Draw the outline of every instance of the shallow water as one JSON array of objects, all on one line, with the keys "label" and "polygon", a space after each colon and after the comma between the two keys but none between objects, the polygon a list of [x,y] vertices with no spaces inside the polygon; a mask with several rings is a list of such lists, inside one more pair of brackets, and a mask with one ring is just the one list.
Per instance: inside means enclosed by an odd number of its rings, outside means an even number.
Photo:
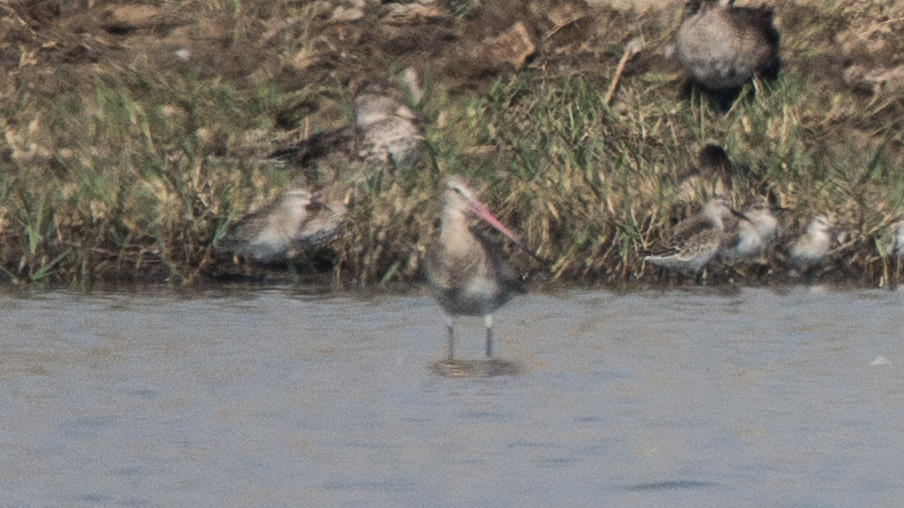
[{"label": "shallow water", "polygon": [[[428,297],[307,296],[281,290],[184,297],[160,294],[87,296],[62,293],[0,299],[0,506],[318,506],[460,506],[803,507],[902,506],[901,470],[904,459],[903,293],[878,290],[839,291],[805,288],[634,292],[625,295],[579,291],[518,297],[496,315],[497,357],[518,367],[518,375],[448,378],[436,373],[446,345],[443,315]],[[459,320],[458,356],[479,365],[483,344],[479,319]]]}]

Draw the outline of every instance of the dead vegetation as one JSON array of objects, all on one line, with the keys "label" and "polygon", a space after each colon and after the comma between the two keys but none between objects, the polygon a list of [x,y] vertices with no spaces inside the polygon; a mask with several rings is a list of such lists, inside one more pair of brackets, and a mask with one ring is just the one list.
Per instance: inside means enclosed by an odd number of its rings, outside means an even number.
[{"label": "dead vegetation", "polygon": [[[641,12],[566,0],[420,0],[409,3],[368,0],[190,0],[186,1],[12,0],[0,4],[0,105],[0,271],[9,283],[48,282],[88,286],[99,281],[168,281],[185,285],[225,275],[324,273],[334,281],[367,286],[420,279],[422,255],[438,210],[437,189],[444,173],[465,173],[485,186],[482,194],[546,263],[516,253],[515,264],[539,279],[614,284],[662,280],[663,274],[643,266],[639,252],[695,207],[677,194],[678,179],[707,142],[723,144],[730,155],[766,177],[789,211],[780,218],[785,234],[800,232],[815,212],[829,212],[847,237],[833,252],[824,277],[869,284],[895,279],[896,262],[887,255],[888,225],[904,208],[904,177],[901,172],[904,107],[904,7],[851,0],[829,4],[775,4],[783,67],[777,82],[753,82],[725,113],[687,91],[678,64],[665,56],[682,14],[678,1]],[[233,263],[210,255],[210,246],[231,221],[272,201],[295,176],[291,169],[264,163],[263,156],[288,141],[350,122],[350,88],[364,76],[391,77],[408,66],[420,71],[427,95],[417,106],[429,116],[428,158],[416,172],[364,182],[338,239],[286,270]],[[770,281],[786,278],[779,250],[771,254],[774,271],[715,266],[714,277]],[[627,44],[637,39],[644,49],[625,62],[610,106],[607,95]],[[738,199],[751,191],[737,181]]]}]

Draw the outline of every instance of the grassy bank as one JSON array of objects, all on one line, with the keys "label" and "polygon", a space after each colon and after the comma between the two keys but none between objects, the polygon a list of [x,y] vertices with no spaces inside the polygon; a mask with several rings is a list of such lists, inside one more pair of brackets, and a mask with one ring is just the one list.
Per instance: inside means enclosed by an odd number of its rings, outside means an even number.
[{"label": "grassy bank", "polygon": [[[695,160],[697,149],[710,141],[722,144],[733,159],[751,166],[790,209],[780,217],[783,233],[800,233],[814,212],[830,213],[847,238],[831,254],[829,278],[873,285],[897,269],[885,250],[890,220],[904,209],[904,174],[901,170],[903,93],[894,91],[856,92],[838,85],[837,77],[811,71],[833,61],[830,48],[816,44],[845,20],[831,6],[783,30],[784,70],[777,82],[752,84],[726,113],[696,96],[682,97],[670,68],[647,62],[627,74],[612,107],[603,103],[625,37],[642,33],[650,53],[658,53],[676,26],[674,17],[638,16],[605,49],[603,71],[555,68],[543,54],[520,72],[477,78],[471,87],[443,73],[440,63],[420,68],[427,94],[420,108],[432,119],[427,129],[428,158],[414,171],[378,178],[359,184],[348,220],[336,239],[283,273],[327,272],[330,281],[365,286],[420,280],[422,256],[438,215],[437,187],[447,173],[466,174],[483,188],[483,198],[543,262],[510,248],[515,266],[538,280],[615,284],[660,281],[670,276],[642,263],[641,250],[657,243],[674,221],[692,212],[696,204],[679,195],[679,178]],[[209,247],[231,221],[272,200],[297,176],[293,168],[265,163],[262,156],[287,139],[349,122],[351,102],[344,81],[326,74],[300,87],[288,86],[280,66],[317,46],[317,21],[310,12],[275,1],[273,7],[221,6],[212,10],[227,29],[219,43],[242,47],[256,23],[291,14],[302,19],[276,36],[258,70],[235,79],[191,65],[169,68],[150,59],[128,65],[55,65],[50,80],[21,79],[9,85],[0,113],[3,133],[0,179],[0,281],[13,284],[46,283],[89,286],[99,281],[169,282],[187,286],[225,274],[268,273],[272,268],[234,265],[231,258],[210,256]],[[714,265],[710,273],[717,279],[786,280],[779,249],[769,255],[772,272]],[[738,202],[753,192],[744,181],[735,181]],[[378,63],[388,74],[402,59],[389,58]],[[787,6],[784,19],[802,15]]]}]

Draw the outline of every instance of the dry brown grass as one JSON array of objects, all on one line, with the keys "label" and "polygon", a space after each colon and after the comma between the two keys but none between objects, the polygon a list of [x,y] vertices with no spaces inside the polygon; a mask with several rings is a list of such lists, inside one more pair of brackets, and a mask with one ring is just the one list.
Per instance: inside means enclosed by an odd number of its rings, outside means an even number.
[{"label": "dry brown grass", "polygon": [[[904,65],[904,41],[887,5],[854,12],[844,3],[817,8],[785,3],[776,7],[782,34],[783,73],[775,83],[758,82],[725,113],[683,93],[678,68],[660,55],[680,19],[676,6],[643,15],[569,2],[506,2],[460,9],[459,15],[412,24],[386,23],[384,7],[369,3],[363,18],[355,23],[332,23],[321,4],[276,0],[208,0],[130,3],[96,0],[92,2],[17,1],[1,5],[9,44],[0,49],[3,141],[0,174],[0,268],[6,281],[63,283],[88,286],[97,281],[163,281],[192,285],[212,274],[287,273],[210,257],[208,248],[229,221],[272,200],[294,178],[293,170],[264,163],[261,156],[290,139],[348,123],[350,114],[349,84],[362,75],[388,76],[413,63],[421,72],[429,92],[421,107],[433,120],[427,131],[430,156],[416,172],[366,181],[356,190],[355,206],[338,239],[297,266],[303,272],[327,270],[333,280],[368,286],[420,279],[420,262],[437,214],[436,188],[446,173],[464,173],[482,184],[484,197],[545,262],[512,251],[515,266],[542,280],[615,284],[662,280],[663,274],[643,266],[639,253],[695,206],[678,195],[677,182],[703,144],[714,141],[764,176],[790,210],[780,220],[788,234],[801,230],[814,212],[831,212],[848,239],[833,252],[828,277],[872,284],[891,272],[885,248],[888,222],[904,208],[904,179],[901,175],[903,91],[892,83],[852,84],[843,75],[852,64],[891,69]],[[462,59],[479,39],[517,21],[525,22],[542,51],[518,74],[502,66],[462,66]],[[628,63],[612,107],[603,102],[625,43],[639,36],[646,50]],[[728,267],[714,267],[713,277],[785,280],[780,251],[770,257],[774,270],[757,278]],[[738,200],[753,191],[737,181]]]}]

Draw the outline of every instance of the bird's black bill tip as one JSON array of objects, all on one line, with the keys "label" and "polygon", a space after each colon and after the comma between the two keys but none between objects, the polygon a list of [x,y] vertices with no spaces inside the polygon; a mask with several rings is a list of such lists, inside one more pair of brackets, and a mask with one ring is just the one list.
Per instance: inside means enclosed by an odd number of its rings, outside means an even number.
[{"label": "bird's black bill tip", "polygon": [[741,212],[734,209],[730,209],[730,212],[734,215],[738,217],[743,220],[745,220],[748,222],[752,222],[746,215]]}]

